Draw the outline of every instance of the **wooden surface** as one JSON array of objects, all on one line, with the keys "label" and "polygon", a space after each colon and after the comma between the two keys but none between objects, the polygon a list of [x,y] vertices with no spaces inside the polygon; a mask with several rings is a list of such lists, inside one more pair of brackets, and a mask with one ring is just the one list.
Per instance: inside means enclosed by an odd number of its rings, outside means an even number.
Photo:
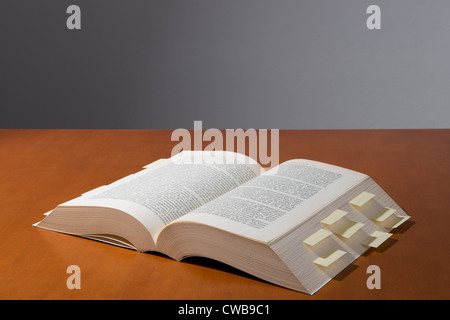
[{"label": "wooden surface", "polygon": [[[44,212],[89,190],[140,170],[142,166],[160,158],[169,157],[175,143],[170,141],[171,131],[75,130],[13,130],[1,129],[0,137],[0,299],[450,299],[449,265],[450,255],[449,231],[450,219],[450,130],[352,130],[280,131],[280,161],[296,158],[306,158],[346,167],[369,175],[413,218],[396,230],[391,239],[377,249],[371,249],[315,294],[311,296],[266,283],[220,263],[208,259],[192,258],[179,263],[159,254],[141,253],[90,240],[35,228],[31,225],[40,220]],[[381,267],[381,290],[369,290],[366,285],[367,269],[371,264]],[[78,265],[81,269],[81,290],[69,290],[66,286],[68,265]]]}]

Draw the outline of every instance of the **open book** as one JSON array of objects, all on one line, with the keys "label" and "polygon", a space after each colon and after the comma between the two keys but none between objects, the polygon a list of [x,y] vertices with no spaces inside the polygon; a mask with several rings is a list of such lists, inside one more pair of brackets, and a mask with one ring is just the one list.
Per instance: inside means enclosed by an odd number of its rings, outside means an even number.
[{"label": "open book", "polygon": [[201,256],[217,260],[272,283],[298,291],[313,294],[369,248],[378,246],[390,236],[389,232],[410,218],[369,176],[336,166],[308,160],[289,160],[267,171],[244,155],[228,152],[211,152],[192,151],[181,153],[169,159],[162,159],[147,166],[143,170],[112,183],[90,191],[75,199],[62,204],[47,214],[45,218],[34,226],[89,238],[140,251],[159,251],[178,261],[190,256]]}]

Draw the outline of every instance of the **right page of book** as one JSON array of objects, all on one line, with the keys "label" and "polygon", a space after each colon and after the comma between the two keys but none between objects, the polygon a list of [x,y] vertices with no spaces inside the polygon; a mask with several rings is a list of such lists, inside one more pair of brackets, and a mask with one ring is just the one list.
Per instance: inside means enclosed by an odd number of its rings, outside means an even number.
[{"label": "right page of book", "polygon": [[178,219],[177,221],[192,221],[206,224],[262,242],[268,242],[285,233],[299,224],[305,221],[338,197],[368,178],[368,176],[354,171],[323,163],[309,160],[291,160],[285,162],[222,196],[198,208],[191,213]]}]

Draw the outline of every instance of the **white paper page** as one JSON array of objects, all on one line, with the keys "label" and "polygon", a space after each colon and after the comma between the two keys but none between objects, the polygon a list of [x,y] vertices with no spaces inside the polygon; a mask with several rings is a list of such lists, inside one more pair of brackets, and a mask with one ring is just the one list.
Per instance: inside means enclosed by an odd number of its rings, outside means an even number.
[{"label": "white paper page", "polygon": [[307,160],[290,160],[250,181],[243,185],[195,210],[191,213],[180,218],[175,221],[193,221],[203,223],[262,242],[268,242],[306,220],[323,207],[368,177],[368,176],[354,171],[318,162]]},{"label": "white paper page", "polygon": [[168,160],[119,180],[109,185],[95,189],[78,198],[63,204],[60,206],[91,206],[115,208],[125,212],[141,221],[155,238],[157,234],[165,225],[244,183],[256,177],[260,171],[260,167],[255,162],[244,156],[226,152],[216,153],[222,157],[209,157],[210,153],[200,152],[185,152]]}]

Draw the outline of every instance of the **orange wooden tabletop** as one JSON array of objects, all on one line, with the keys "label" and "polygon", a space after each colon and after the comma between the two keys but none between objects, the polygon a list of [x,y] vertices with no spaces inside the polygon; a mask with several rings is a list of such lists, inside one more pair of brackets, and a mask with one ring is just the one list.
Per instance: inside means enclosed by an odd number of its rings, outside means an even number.
[{"label": "orange wooden tabletop", "polygon": [[[296,158],[310,159],[342,166],[370,175],[412,218],[394,231],[394,235],[380,247],[368,251],[315,294],[311,296],[267,283],[220,263],[205,258],[190,258],[182,262],[176,262],[160,254],[141,253],[94,241],[35,228],[31,225],[43,218],[42,214],[60,204],[96,187],[109,183],[139,170],[145,165],[160,158],[168,158],[175,143],[170,141],[171,130],[18,130],[0,129],[0,299],[300,299],[450,299],[450,256],[450,130],[280,130],[280,161]],[[67,276],[66,270],[69,265],[78,265],[81,270],[81,289],[69,290],[66,285]],[[366,285],[367,269],[371,265],[378,265],[381,271],[381,289],[369,290]]]}]

